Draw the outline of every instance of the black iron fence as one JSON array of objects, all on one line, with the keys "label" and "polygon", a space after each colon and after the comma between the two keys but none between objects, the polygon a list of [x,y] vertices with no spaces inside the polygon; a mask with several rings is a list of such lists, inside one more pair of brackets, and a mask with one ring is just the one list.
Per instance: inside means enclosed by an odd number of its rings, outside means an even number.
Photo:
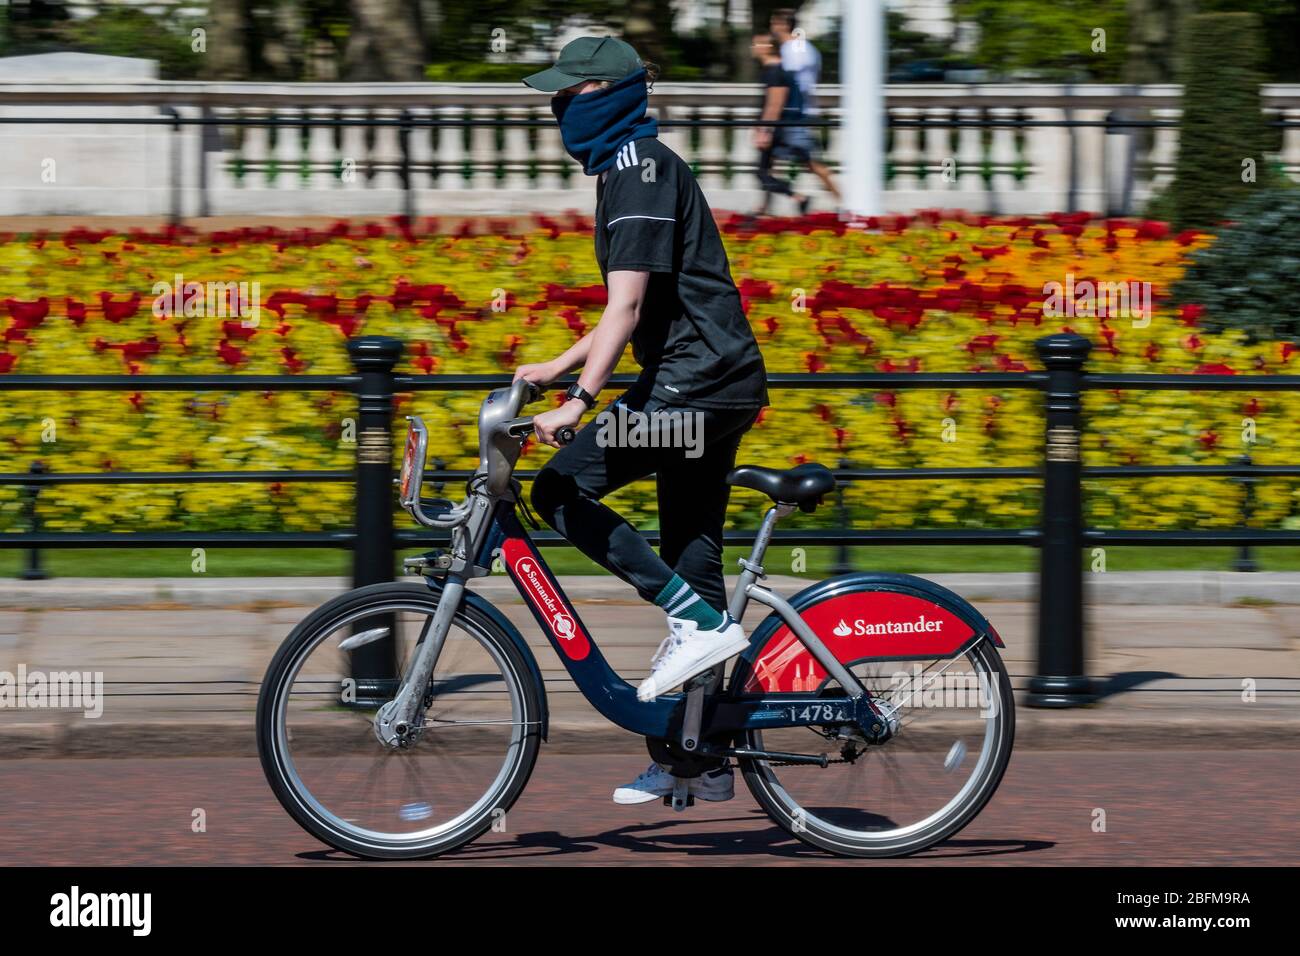
[{"label": "black iron fence", "polygon": [[[1090,341],[1076,334],[1055,334],[1035,344],[1045,370],[1015,373],[802,373],[771,375],[771,389],[1041,389],[1045,398],[1044,456],[1041,467],[906,468],[882,469],[841,467],[835,471],[839,481],[1039,479],[1043,483],[1041,518],[1037,528],[871,529],[849,527],[841,498],[838,527],[779,530],[773,541],[790,545],[837,545],[845,569],[850,545],[1010,545],[1036,547],[1040,551],[1036,673],[1029,683],[1029,703],[1037,706],[1070,707],[1093,699],[1092,685],[1084,670],[1084,549],[1090,546],[1165,545],[1216,545],[1242,548],[1236,567],[1251,569],[1250,546],[1300,545],[1300,531],[1248,528],[1253,482],[1273,477],[1300,477],[1300,465],[1254,465],[1247,456],[1230,465],[1113,466],[1082,468],[1082,394],[1087,389],[1300,391],[1300,375],[1085,374]],[[40,551],[51,548],[234,547],[348,548],[353,554],[353,581],[357,586],[394,579],[397,551],[446,544],[445,533],[394,527],[393,401],[397,394],[431,391],[484,391],[509,383],[508,375],[404,375],[394,371],[403,347],[396,339],[369,335],[348,343],[355,372],[348,375],[0,375],[0,391],[336,391],[356,394],[359,414],[354,468],[346,471],[263,470],[162,473],[59,473],[34,464],[28,472],[0,473],[0,484],[24,489],[28,530],[0,535],[0,547],[27,551],[24,578],[44,578]],[[84,532],[48,531],[41,529],[36,501],[44,489],[65,484],[170,484],[205,483],[352,482],[355,486],[354,527],[340,531]],[[1088,528],[1083,522],[1083,479],[1145,478],[1162,476],[1232,477],[1242,483],[1242,524],[1236,529],[1144,530]],[[437,467],[425,475],[432,482],[464,481],[471,472]],[[725,533],[726,544],[752,544],[754,531],[736,530]],[[551,531],[535,536],[543,547],[566,543]],[[611,385],[629,384],[630,376],[615,376]],[[520,471],[516,475],[527,481],[536,472]]]}]

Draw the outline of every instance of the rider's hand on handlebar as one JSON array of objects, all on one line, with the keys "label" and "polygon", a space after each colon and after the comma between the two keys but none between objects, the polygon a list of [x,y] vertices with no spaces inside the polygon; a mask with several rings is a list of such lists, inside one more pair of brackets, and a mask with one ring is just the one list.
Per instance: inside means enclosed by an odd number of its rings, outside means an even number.
[{"label": "rider's hand on handlebar", "polygon": [[584,403],[578,399],[571,399],[558,408],[539,414],[533,418],[534,433],[542,443],[558,448],[562,447],[555,434],[564,427],[576,428],[586,410]]},{"label": "rider's hand on handlebar", "polygon": [[517,367],[513,377],[513,381],[524,379],[537,386],[542,387],[548,385],[563,374],[553,363],[546,363],[527,364]]}]

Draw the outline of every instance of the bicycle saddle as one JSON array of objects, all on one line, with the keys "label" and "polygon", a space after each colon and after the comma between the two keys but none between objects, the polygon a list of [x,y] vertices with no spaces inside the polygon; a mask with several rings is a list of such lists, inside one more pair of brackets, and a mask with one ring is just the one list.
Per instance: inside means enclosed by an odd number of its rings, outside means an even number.
[{"label": "bicycle saddle", "polygon": [[729,473],[726,480],[729,485],[747,488],[764,493],[775,501],[796,504],[806,512],[810,512],[820,503],[823,496],[835,488],[836,482],[830,470],[820,464],[806,463],[790,469],[777,469],[759,466],[740,466]]}]

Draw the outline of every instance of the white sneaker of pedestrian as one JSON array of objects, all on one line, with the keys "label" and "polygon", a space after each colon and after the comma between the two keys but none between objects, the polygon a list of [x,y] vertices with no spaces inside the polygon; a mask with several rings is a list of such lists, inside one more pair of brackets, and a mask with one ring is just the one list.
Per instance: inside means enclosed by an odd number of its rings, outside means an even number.
[{"label": "white sneaker of pedestrian", "polygon": [[694,676],[722,662],[744,650],[748,642],[741,625],[725,613],[722,624],[717,630],[702,631],[694,621],[668,617],[670,634],[661,644],[651,662],[651,673],[640,685],[637,692],[638,699],[643,702],[650,701]]}]

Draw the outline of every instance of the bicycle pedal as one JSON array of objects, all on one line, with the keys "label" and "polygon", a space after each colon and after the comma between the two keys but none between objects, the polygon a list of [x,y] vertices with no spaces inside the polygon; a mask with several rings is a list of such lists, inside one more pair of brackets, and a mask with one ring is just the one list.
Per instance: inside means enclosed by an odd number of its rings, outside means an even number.
[{"label": "bicycle pedal", "polygon": [[694,805],[695,801],[694,797],[689,790],[690,782],[689,778],[674,777],[674,789],[672,793],[664,796],[664,805],[670,807],[677,812],[682,812],[689,807]]}]

